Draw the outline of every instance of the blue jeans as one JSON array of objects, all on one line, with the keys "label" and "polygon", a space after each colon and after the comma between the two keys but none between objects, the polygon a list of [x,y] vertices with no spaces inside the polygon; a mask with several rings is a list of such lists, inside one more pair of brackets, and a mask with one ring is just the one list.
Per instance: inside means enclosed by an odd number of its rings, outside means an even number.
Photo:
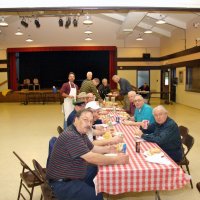
[{"label": "blue jeans", "polygon": [[53,190],[55,195],[58,199],[59,200],[103,200],[103,196],[102,193],[100,193],[96,196],[93,180],[97,172],[97,167],[92,165],[89,165],[87,169],[87,173],[85,179],[83,180],[74,180],[66,182],[61,182],[57,181],[55,182],[51,182],[50,184]]}]

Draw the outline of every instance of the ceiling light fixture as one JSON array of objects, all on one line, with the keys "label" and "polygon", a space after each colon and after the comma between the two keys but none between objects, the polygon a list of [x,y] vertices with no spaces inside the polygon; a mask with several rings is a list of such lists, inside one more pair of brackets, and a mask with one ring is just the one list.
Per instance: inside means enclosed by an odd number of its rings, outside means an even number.
[{"label": "ceiling light fixture", "polygon": [[69,28],[69,27],[71,23],[71,17],[67,17],[69,18],[67,19],[65,24],[65,28]]},{"label": "ceiling light fixture", "polygon": [[93,22],[90,16],[87,14],[85,17],[84,21],[83,22],[84,25],[92,25],[93,23]]},{"label": "ceiling light fixture", "polygon": [[88,35],[85,39],[87,41],[91,41],[92,39],[89,34]]},{"label": "ceiling light fixture", "polygon": [[83,33],[88,34],[92,34],[93,32],[92,31],[88,29],[89,30],[87,30]]},{"label": "ceiling light fixture", "polygon": [[35,22],[36,28],[40,28],[40,23],[38,19],[35,19],[34,24]]},{"label": "ceiling light fixture", "polygon": [[20,31],[20,28],[18,28],[16,33],[15,34],[15,35],[20,36],[24,34]]},{"label": "ceiling light fixture", "polygon": [[32,40],[29,34],[28,37],[26,40],[26,42],[33,42],[33,38]]},{"label": "ceiling light fixture", "polygon": [[146,34],[151,34],[153,31],[149,29],[148,29],[143,32]]},{"label": "ceiling light fixture", "polygon": [[0,22],[0,26],[4,27],[8,26],[8,24],[5,20],[4,17],[2,17]]},{"label": "ceiling light fixture", "polygon": [[142,41],[143,39],[141,36],[140,34],[138,38],[135,39],[138,41]]},{"label": "ceiling light fixture", "polygon": [[61,17],[58,22],[60,27],[63,27],[63,19]]},{"label": "ceiling light fixture", "polygon": [[28,23],[26,21],[24,17],[21,21],[21,25],[25,27],[26,29],[28,27]]},{"label": "ceiling light fixture", "polygon": [[159,18],[156,22],[156,24],[165,24],[167,22],[164,20],[165,16],[160,15],[160,20]]}]

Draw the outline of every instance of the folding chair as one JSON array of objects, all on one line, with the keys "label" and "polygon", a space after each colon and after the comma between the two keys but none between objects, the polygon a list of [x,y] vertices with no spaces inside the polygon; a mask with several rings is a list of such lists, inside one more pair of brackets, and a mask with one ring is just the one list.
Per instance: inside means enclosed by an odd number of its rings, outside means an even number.
[{"label": "folding chair", "polygon": [[200,193],[200,183],[199,181],[196,185],[197,188]]},{"label": "folding chair", "polygon": [[42,196],[43,194],[44,200],[56,200],[56,198],[53,193],[53,192],[46,179],[46,170],[43,168],[42,167],[34,158],[33,160],[33,164],[36,171],[39,177],[41,182],[43,182],[43,184],[41,184]]},{"label": "folding chair", "polygon": [[[191,149],[194,143],[194,139],[191,135],[187,134],[186,133],[183,137],[182,135],[182,145],[184,146],[183,149],[183,156],[181,161],[176,164],[180,165],[181,167],[184,166],[185,166],[188,174],[190,175],[189,165],[189,161],[187,157],[186,157]],[[191,178],[190,180],[191,188],[193,188],[193,184]],[[187,148],[184,148],[185,147]]]},{"label": "folding chair", "polygon": [[60,134],[64,131],[62,127],[60,126],[58,126],[57,129],[58,133]]},{"label": "folding chair", "polygon": [[[19,200],[21,196],[24,200],[26,200],[26,198],[24,194],[22,194],[22,186],[28,194],[29,196],[29,200],[32,200],[33,196],[34,188],[37,186],[41,185],[43,183],[38,176],[35,170],[32,170],[19,156],[14,150],[13,153],[19,160],[23,168],[22,167],[22,172],[20,174],[20,179],[21,177],[19,189],[18,196],[17,200]],[[42,194],[40,199],[42,200]]]}]

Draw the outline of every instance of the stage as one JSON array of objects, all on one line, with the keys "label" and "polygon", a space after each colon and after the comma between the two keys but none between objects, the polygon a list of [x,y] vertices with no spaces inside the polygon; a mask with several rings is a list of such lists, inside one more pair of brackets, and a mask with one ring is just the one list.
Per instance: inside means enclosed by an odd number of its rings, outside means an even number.
[{"label": "stage", "polygon": [[40,103],[45,104],[51,102],[57,102],[62,103],[63,100],[61,96],[59,91],[58,90],[55,94],[52,90],[53,89],[38,90],[34,90],[22,89],[24,90],[16,91],[9,91],[5,96],[5,94],[3,95],[1,91],[0,96],[0,102],[19,102],[25,105],[29,104],[30,103]]}]

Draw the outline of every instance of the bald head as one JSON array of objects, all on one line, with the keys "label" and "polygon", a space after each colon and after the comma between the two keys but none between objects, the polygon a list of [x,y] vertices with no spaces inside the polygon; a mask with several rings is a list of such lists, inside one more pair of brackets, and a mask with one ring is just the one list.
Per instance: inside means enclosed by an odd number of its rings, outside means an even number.
[{"label": "bald head", "polygon": [[89,73],[88,71],[86,75],[88,80],[92,80],[93,73],[89,71]]}]

